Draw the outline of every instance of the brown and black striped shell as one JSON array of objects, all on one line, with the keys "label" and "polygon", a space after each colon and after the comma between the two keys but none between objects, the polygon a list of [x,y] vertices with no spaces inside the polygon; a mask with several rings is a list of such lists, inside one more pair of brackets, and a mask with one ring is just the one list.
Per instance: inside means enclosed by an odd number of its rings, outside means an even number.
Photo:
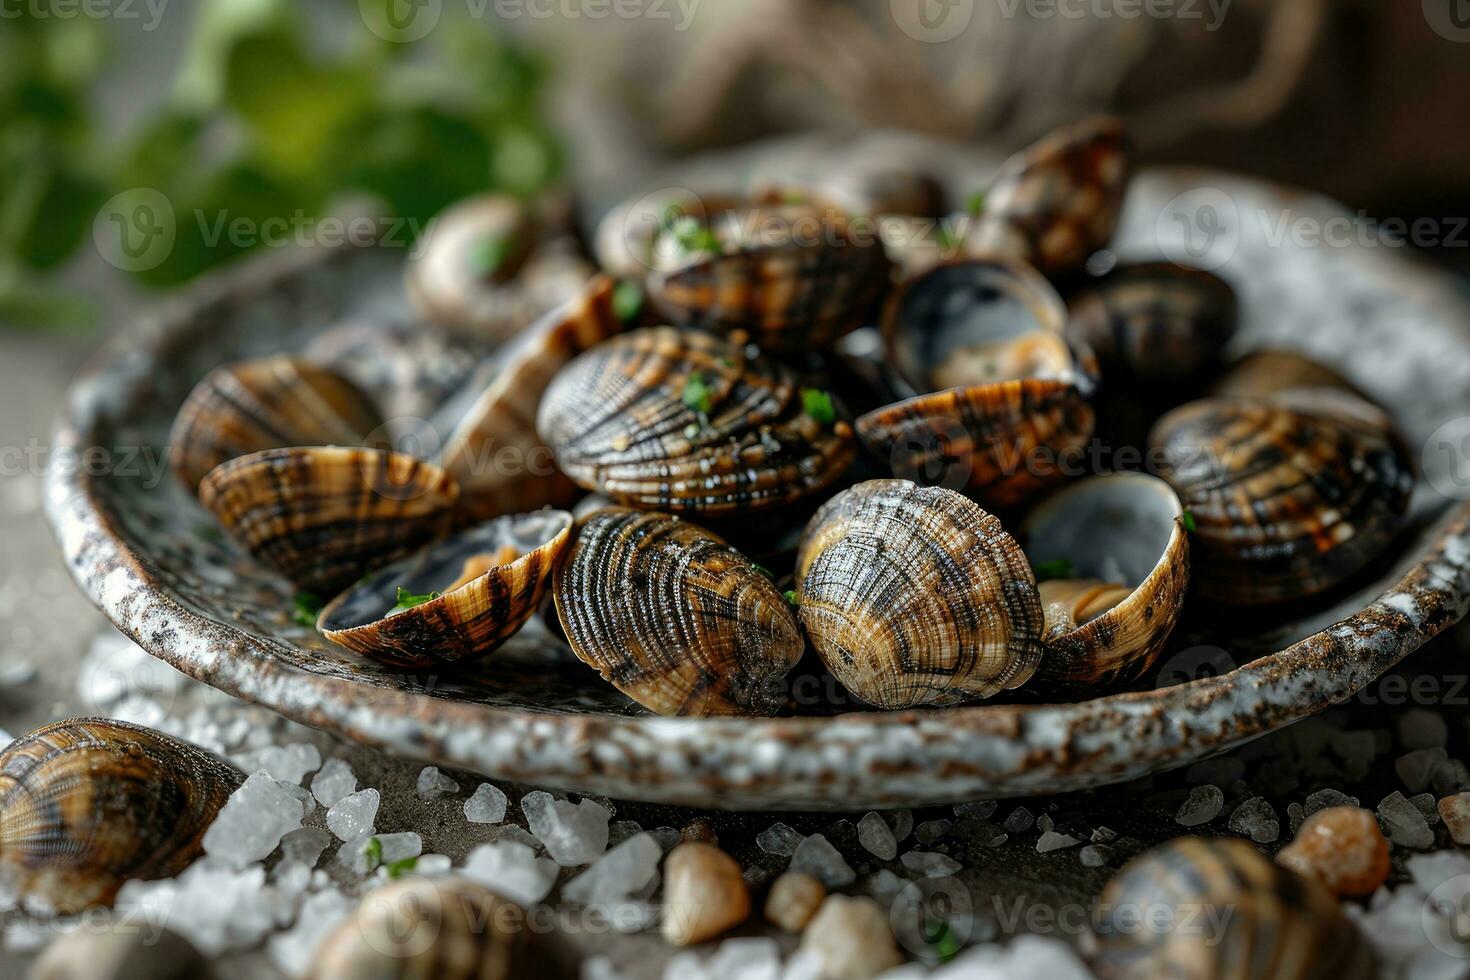
[{"label": "brown and black striped shell", "polygon": [[1164,478],[1169,481],[1192,516],[1191,546],[1195,591],[1209,600],[1237,605],[1279,602],[1316,594],[1338,584],[1381,554],[1402,528],[1413,482],[1412,460],[1380,411],[1346,393],[1317,390],[1289,405],[1265,398],[1211,398],[1183,405],[1159,419],[1150,436]]},{"label": "brown and black striped shell", "polygon": [[[884,338],[891,359],[914,396],[861,415],[855,425],[863,441],[898,477],[970,491],[991,508],[1012,508],[1067,477],[1067,456],[1080,451],[1094,433],[1095,415],[1089,401],[1096,387],[1096,364],[1090,352],[1064,338],[1065,308],[1053,288],[1035,271],[1023,265],[975,260],[942,263],[899,287],[884,314]],[[1005,364],[1006,352],[1021,351],[1023,344],[1031,353]],[[992,364],[985,352],[998,352]]]},{"label": "brown and black striped shell", "polygon": [[575,359],[557,375],[541,402],[538,424],[539,435],[554,451],[558,466],[576,483],[625,504],[688,514],[726,514],[786,505],[829,486],[843,474],[855,455],[855,440],[847,420],[819,421],[806,413],[801,386],[791,370],[749,349],[739,338],[667,327],[638,329],[606,341]]},{"label": "brown and black striped shell", "polygon": [[562,628],[575,654],[628,696],[659,715],[767,715],[785,704],[784,677],[805,651],[801,631],[785,597],[750,561],[714,534],[669,514],[610,509],[594,512],[581,525],[569,555],[556,574],[554,597]]},{"label": "brown and black striped shell", "polygon": [[1166,977],[1178,980],[1253,980],[1267,976],[1279,980],[1369,980],[1376,974],[1371,950],[1362,934],[1324,887],[1274,863],[1245,840],[1186,837],[1168,842],[1127,863],[1108,884],[1100,896],[1099,948],[1090,965],[1102,978]]},{"label": "brown and black striped shell", "polygon": [[74,719],[49,725],[17,739],[0,755],[0,873],[23,893],[64,912],[111,904],[123,883],[130,879],[152,880],[176,876],[202,854],[204,833],[244,775],[203,750],[153,730],[106,719]]},{"label": "brown and black striped shell", "polygon": [[192,390],[177,413],[169,438],[171,466],[191,493],[197,493],[201,479],[219,464],[260,450],[306,445],[362,446],[384,423],[368,395],[340,374],[285,355],[229,364],[210,371]]},{"label": "brown and black striped shell", "polygon": [[974,257],[994,257],[1028,262],[1049,277],[1080,270],[1088,257],[1109,243],[1116,229],[1130,171],[1128,141],[1121,121],[1112,117],[1096,117],[1056,130],[1005,163],[985,191],[981,214],[970,223],[964,241],[965,254]]},{"label": "brown and black striped shell", "polygon": [[[726,333],[745,332],[759,347],[775,352],[803,352],[828,348],[847,332],[872,321],[890,285],[892,268],[875,228],[854,228],[847,215],[831,205],[813,203],[794,205],[751,205],[716,215],[707,227],[719,249],[657,245],[656,265],[645,281],[651,301],[674,324]],[[659,241],[678,241],[670,232]]]},{"label": "brown and black striped shell", "polygon": [[[1040,583],[1045,620],[1044,653],[1032,687],[1041,692],[1095,695],[1098,691],[1138,679],[1156,662],[1178,620],[1189,581],[1189,538],[1183,524],[1183,506],[1165,481],[1145,474],[1105,474],[1084,479],[1058,491],[1031,511],[1019,531],[1032,567],[1061,565],[1067,569],[1063,579]],[[1096,590],[1084,583],[1115,587],[1106,609],[1089,618],[1077,615],[1075,604],[1048,600],[1084,597]]]},{"label": "brown and black striped shell", "polygon": [[1043,615],[1032,570],[1018,545],[994,517],[957,492],[898,480],[875,480],[856,485],[829,500],[810,521],[798,554],[796,576],[800,621],[826,667],[852,694],[869,703],[891,709],[948,704],[990,696],[1026,683],[1041,662]]},{"label": "brown and black striped shell", "polygon": [[[318,626],[330,640],[381,663],[397,667],[422,668],[471,661],[494,651],[529,620],[547,594],[555,567],[571,541],[572,516],[564,511],[549,510],[503,516],[466,530],[371,575],[329,603],[319,615]],[[436,597],[395,614],[399,589],[417,596],[436,594]],[[451,589],[453,584],[471,576],[470,580]]]},{"label": "brown and black striped shell", "polygon": [[614,310],[615,282],[599,274],[571,300],[523,331],[500,359],[489,385],[476,397],[446,441],[437,462],[460,483],[462,509],[479,520],[546,506],[568,506],[577,498],[577,489],[554,464],[553,454],[536,433],[536,417],[541,400],[556,373],[578,355],[622,330],[623,324]]},{"label": "brown and black striped shell", "polygon": [[406,455],[383,450],[330,447],[300,447],[262,451],[227,462],[211,471],[201,483],[200,499],[233,538],[300,588],[320,596],[333,595],[368,572],[389,563],[444,535],[451,527],[459,492],[454,480],[440,468]]},{"label": "brown and black striped shell", "polygon": [[456,877],[414,877],[382,884],[364,896],[355,913],[346,917],[318,946],[308,975],[315,980],[403,980],[426,978],[437,980],[569,980],[568,957],[556,955],[546,930],[533,927],[520,907],[495,895],[488,888]]},{"label": "brown and black striped shell", "polygon": [[572,297],[595,271],[579,252],[567,228],[551,213],[560,209],[562,203],[552,197],[528,204],[508,195],[486,194],[462,200],[434,218],[407,264],[406,287],[410,300],[424,316],[446,327],[484,340],[502,341]]},{"label": "brown and black striped shell", "polygon": [[1224,347],[1237,331],[1238,304],[1233,288],[1214,274],[1164,261],[1120,265],[1070,299],[1068,332],[1082,341],[1098,356],[1107,382],[1137,382],[1174,388],[1190,383],[1218,364]]}]

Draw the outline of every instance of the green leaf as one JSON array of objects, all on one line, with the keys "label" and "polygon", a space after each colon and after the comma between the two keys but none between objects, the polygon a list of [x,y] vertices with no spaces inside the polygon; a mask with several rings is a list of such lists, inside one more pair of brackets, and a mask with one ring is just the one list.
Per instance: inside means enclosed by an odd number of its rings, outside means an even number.
[{"label": "green leaf", "polygon": [[804,412],[820,424],[827,427],[836,421],[837,415],[831,394],[823,390],[811,388],[801,388],[801,394]]},{"label": "green leaf", "polygon": [[969,194],[966,199],[965,210],[969,215],[977,217],[981,215],[984,209],[986,198],[986,193],[982,190],[977,190]]},{"label": "green leaf", "polygon": [[396,592],[396,605],[388,612],[389,616],[404,612],[417,606],[441,597],[443,593],[436,591],[420,594],[412,593],[399,586]]},{"label": "green leaf", "polygon": [[955,957],[963,948],[963,944],[953,931],[947,922],[937,921],[927,923],[924,932],[925,941],[929,945],[931,953],[942,963],[946,963]]},{"label": "green leaf", "polygon": [[704,415],[708,415],[713,407],[713,393],[702,372],[696,371],[689,375],[683,388],[682,399],[685,406]]},{"label": "green leaf", "polygon": [[676,243],[682,251],[691,255],[706,252],[719,252],[723,249],[716,235],[696,218],[681,213],[670,222],[669,231],[673,236]]},{"label": "green leaf", "polygon": [[1184,527],[1187,532],[1195,532],[1197,529],[1196,521],[1192,511],[1185,509],[1182,513],[1181,519]]},{"label": "green leaf", "polygon": [[363,853],[367,861],[369,869],[375,868],[381,863],[383,850],[381,841],[376,836],[369,838],[363,848]]},{"label": "green leaf", "polygon": [[641,285],[634,280],[624,280],[617,283],[612,294],[611,303],[614,315],[623,323],[630,323],[639,314],[644,302],[644,293]]},{"label": "green leaf", "polygon": [[417,857],[408,857],[393,862],[386,866],[386,870],[387,874],[390,879],[395,879],[414,870],[417,863]]},{"label": "green leaf", "polygon": [[785,599],[791,606],[795,607],[799,606],[799,600],[797,590],[786,590],[783,594]]},{"label": "green leaf", "polygon": [[323,603],[320,598],[310,592],[302,592],[295,595],[292,619],[297,624],[308,627],[315,627],[317,619],[323,607]]},{"label": "green leaf", "polygon": [[1032,565],[1036,580],[1040,582],[1057,579],[1069,579],[1074,577],[1074,563],[1069,559],[1064,558],[1040,562]]}]

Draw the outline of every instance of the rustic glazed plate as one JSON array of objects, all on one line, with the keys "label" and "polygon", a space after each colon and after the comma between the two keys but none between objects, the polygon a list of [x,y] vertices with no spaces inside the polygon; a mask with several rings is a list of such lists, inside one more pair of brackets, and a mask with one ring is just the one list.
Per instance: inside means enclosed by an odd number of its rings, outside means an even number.
[{"label": "rustic glazed plate", "polygon": [[[1224,631],[1205,620],[1180,637],[1158,676],[1135,690],[1073,704],[1011,704],[893,713],[857,711],[819,717],[742,720],[652,718],[579,664],[547,632],[526,633],[502,654],[457,673],[431,677],[391,672],[335,648],[290,620],[291,587],[232,547],[159,462],[171,418],[195,380],[217,363],[265,352],[306,350],[352,358],[358,371],[382,371],[382,385],[403,381],[364,353],[363,339],[406,319],[399,251],[352,248],[268,256],[201,284],[136,325],[74,385],[49,479],[48,511],[75,579],[116,625],[155,655],[193,677],[310,725],[416,757],[501,778],[616,797],[721,808],[854,809],[1062,791],[1099,785],[1185,764],[1289,724],[1355,692],[1465,613],[1470,599],[1470,487],[1459,431],[1440,426],[1470,412],[1470,306],[1448,276],[1411,261],[1404,250],[1350,235],[1316,245],[1292,229],[1351,217],[1329,202],[1214,173],[1148,173],[1131,190],[1118,250],[1125,258],[1167,257],[1217,268],[1242,294],[1241,348],[1296,347],[1335,366],[1393,410],[1426,472],[1414,495],[1412,530],[1373,574],[1292,620]],[[470,360],[464,352],[442,351],[443,376],[429,381],[447,388]],[[820,143],[801,150],[805,161],[854,152],[853,147]],[[420,393],[399,388],[392,412],[415,415]],[[962,185],[971,165],[952,153],[949,168]]]}]

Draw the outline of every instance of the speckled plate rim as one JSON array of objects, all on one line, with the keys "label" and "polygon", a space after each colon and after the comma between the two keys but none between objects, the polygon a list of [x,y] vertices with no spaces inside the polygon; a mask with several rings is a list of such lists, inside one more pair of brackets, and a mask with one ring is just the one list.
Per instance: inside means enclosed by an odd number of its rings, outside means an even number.
[{"label": "speckled plate rim", "polygon": [[[1223,675],[1156,690],[1111,695],[1076,704],[983,706],[814,718],[692,719],[547,713],[450,700],[313,673],[274,657],[278,644],[183,608],[159,583],[147,559],[125,545],[84,466],[54,466],[47,473],[46,509],[71,572],[82,589],[118,628],[154,655],[195,679],[298,721],[363,743],[506,780],[629,799],[726,809],[848,809],[893,807],[1068,791],[1116,782],[1195,761],[1268,733],[1350,697],[1470,609],[1470,504],[1456,505],[1426,535],[1432,546],[1397,582],[1361,611],[1290,646]],[[341,250],[266,255],[205,278],[147,316],[98,354],[76,380],[54,436],[55,458],[74,458],[92,444],[100,420],[147,389],[148,351],[183,333],[212,304],[264,295]]]}]

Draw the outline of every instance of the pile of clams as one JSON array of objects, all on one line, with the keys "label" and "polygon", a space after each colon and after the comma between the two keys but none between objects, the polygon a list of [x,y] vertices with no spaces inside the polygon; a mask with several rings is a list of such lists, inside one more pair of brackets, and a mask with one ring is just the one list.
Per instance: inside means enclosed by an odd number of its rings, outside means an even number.
[{"label": "pile of clams", "polygon": [[[176,474],[240,545],[300,593],[281,609],[351,655],[403,670],[456,669],[487,656],[535,619],[638,706],[666,716],[793,713],[790,678],[825,673],[860,703],[886,709],[933,708],[991,698],[1080,699],[1147,680],[1183,617],[1305,601],[1343,585],[1390,548],[1404,521],[1413,469],[1387,413],[1329,368],[1288,352],[1259,352],[1228,365],[1239,307],[1231,285],[1214,274],[1167,262],[1116,263],[1108,252],[1130,178],[1128,139],[1116,119],[1097,118],[1064,128],[1018,154],[955,210],[930,174],[853,166],[819,180],[646,194],[610,212],[584,246],[566,199],[478,198],[454,207],[409,262],[408,291],[423,322],[396,328],[379,355],[395,366],[368,372],[362,352],[335,361],[311,350],[221,366],[198,383],[179,411],[170,446]],[[446,375],[415,374],[412,352],[449,336],[472,339],[487,355]],[[409,440],[386,414],[421,403],[426,419]],[[1138,442],[1128,465],[1117,440]]]}]

